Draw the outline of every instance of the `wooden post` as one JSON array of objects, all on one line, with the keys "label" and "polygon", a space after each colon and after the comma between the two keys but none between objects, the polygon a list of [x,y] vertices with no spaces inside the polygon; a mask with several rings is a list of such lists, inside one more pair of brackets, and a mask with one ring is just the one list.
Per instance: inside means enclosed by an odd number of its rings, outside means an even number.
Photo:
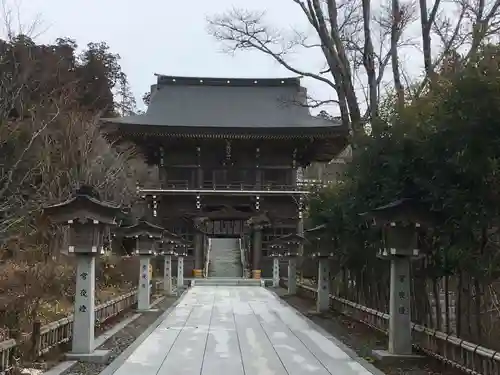
[{"label": "wooden post", "polygon": [[41,336],[40,337],[41,329],[41,322],[37,320],[36,319],[33,323],[32,335],[31,340],[31,357],[33,361],[37,359],[39,355]]}]

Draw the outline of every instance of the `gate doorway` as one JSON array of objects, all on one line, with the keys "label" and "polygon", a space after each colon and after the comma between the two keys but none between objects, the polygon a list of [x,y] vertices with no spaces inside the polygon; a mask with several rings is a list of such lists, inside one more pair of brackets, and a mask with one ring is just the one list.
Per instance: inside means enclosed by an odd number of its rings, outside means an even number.
[{"label": "gate doorway", "polygon": [[206,229],[206,233],[208,237],[215,238],[239,238],[243,235],[244,227],[244,220],[210,220],[207,224]]}]

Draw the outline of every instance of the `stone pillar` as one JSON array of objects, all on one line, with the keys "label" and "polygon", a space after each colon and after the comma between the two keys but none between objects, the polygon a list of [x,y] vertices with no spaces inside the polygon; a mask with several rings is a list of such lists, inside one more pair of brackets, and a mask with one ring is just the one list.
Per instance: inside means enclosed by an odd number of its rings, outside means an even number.
[{"label": "stone pillar", "polygon": [[203,252],[203,233],[199,232],[195,232],[194,245],[194,259],[195,263],[193,272],[193,276],[196,278],[201,278],[203,274],[203,257],[204,259]]},{"label": "stone pillar", "polygon": [[330,274],[330,266],[328,258],[320,258],[318,266],[318,276],[317,299],[317,312],[324,312],[329,310],[330,302],[329,296]]},{"label": "stone pillar", "polygon": [[280,273],[280,260],[278,257],[274,257],[273,260],[273,287],[279,287]]},{"label": "stone pillar", "polygon": [[76,289],[74,307],[74,316],[72,342],[72,354],[79,355],[90,355],[94,350],[95,313],[95,257],[92,255],[85,255],[76,255],[77,262]]},{"label": "stone pillar", "polygon": [[390,298],[390,307],[389,311],[390,315],[389,328],[389,346],[388,350],[390,354],[403,355],[412,355],[412,349],[411,325],[410,306],[410,257],[394,257],[391,259]]},{"label": "stone pillar", "polygon": [[[299,210],[298,214],[297,231],[297,235],[304,237],[304,212],[303,214],[304,206],[304,197],[302,194],[299,198]],[[304,245],[301,241],[298,246],[297,251],[297,255],[301,256],[302,257],[304,253]],[[303,282],[303,276],[302,267],[300,267],[300,281]],[[301,264],[302,266],[302,261]]]},{"label": "stone pillar", "polygon": [[172,293],[172,260],[171,255],[165,255],[164,258],[164,291],[166,295],[171,295]]},{"label": "stone pillar", "polygon": [[138,290],[138,298],[137,309],[140,311],[146,311],[150,309],[150,282],[151,282],[149,269],[150,265],[150,255],[139,255],[140,261],[140,270]]},{"label": "stone pillar", "polygon": [[252,276],[253,279],[261,279],[261,270],[262,244],[262,227],[258,226],[254,227],[253,243],[253,247]]},{"label": "stone pillar", "polygon": [[297,286],[296,264],[296,259],[297,258],[293,257],[288,259],[288,293],[292,295],[296,294]]},{"label": "stone pillar", "polygon": [[177,278],[177,287],[180,291],[184,286],[184,258],[183,256],[179,256],[178,259]]}]

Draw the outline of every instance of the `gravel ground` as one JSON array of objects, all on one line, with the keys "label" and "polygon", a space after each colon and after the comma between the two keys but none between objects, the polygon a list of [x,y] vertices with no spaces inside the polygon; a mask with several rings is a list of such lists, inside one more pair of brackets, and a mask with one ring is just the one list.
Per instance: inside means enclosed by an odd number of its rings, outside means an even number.
[{"label": "gravel ground", "polygon": [[167,297],[153,308],[160,310],[157,312],[152,312],[144,313],[139,317],[106,341],[103,345],[100,346],[96,349],[102,349],[111,350],[111,356],[106,364],[96,364],[79,362],[74,365],[62,373],[60,375],[97,375],[118,356],[143,333],[146,328],[148,327],[176,301],[178,297]]},{"label": "gravel ground", "polygon": [[361,357],[370,362],[375,366],[388,375],[464,375],[464,373],[456,369],[451,368],[432,358],[428,357],[419,362],[411,361],[402,361],[392,364],[383,364],[375,360],[371,355],[372,349],[386,349],[388,344],[387,336],[359,322],[353,320],[339,313],[332,311],[319,316],[309,314],[315,307],[315,301],[295,296],[286,296],[286,290],[280,287],[276,292],[280,297],[307,317],[355,351]]}]

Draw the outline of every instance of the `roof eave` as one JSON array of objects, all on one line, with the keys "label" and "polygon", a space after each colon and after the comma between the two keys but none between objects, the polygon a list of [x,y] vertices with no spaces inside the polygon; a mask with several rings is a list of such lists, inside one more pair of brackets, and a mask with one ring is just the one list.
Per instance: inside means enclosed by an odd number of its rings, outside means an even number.
[{"label": "roof eave", "polygon": [[349,131],[345,126],[337,124],[314,126],[291,126],[287,127],[283,126],[237,127],[213,126],[182,126],[160,125],[155,125],[140,123],[134,123],[119,121],[119,119],[107,118],[101,119],[101,129],[106,130],[106,126],[110,130],[110,125],[113,126],[115,131],[125,130],[126,126],[129,133],[144,134],[150,134],[155,135],[160,132],[166,135],[174,133],[176,134],[183,133],[187,134],[191,133],[210,133],[217,132],[222,133],[261,134],[286,134],[299,133],[307,137],[319,133],[329,134],[348,135]]}]

